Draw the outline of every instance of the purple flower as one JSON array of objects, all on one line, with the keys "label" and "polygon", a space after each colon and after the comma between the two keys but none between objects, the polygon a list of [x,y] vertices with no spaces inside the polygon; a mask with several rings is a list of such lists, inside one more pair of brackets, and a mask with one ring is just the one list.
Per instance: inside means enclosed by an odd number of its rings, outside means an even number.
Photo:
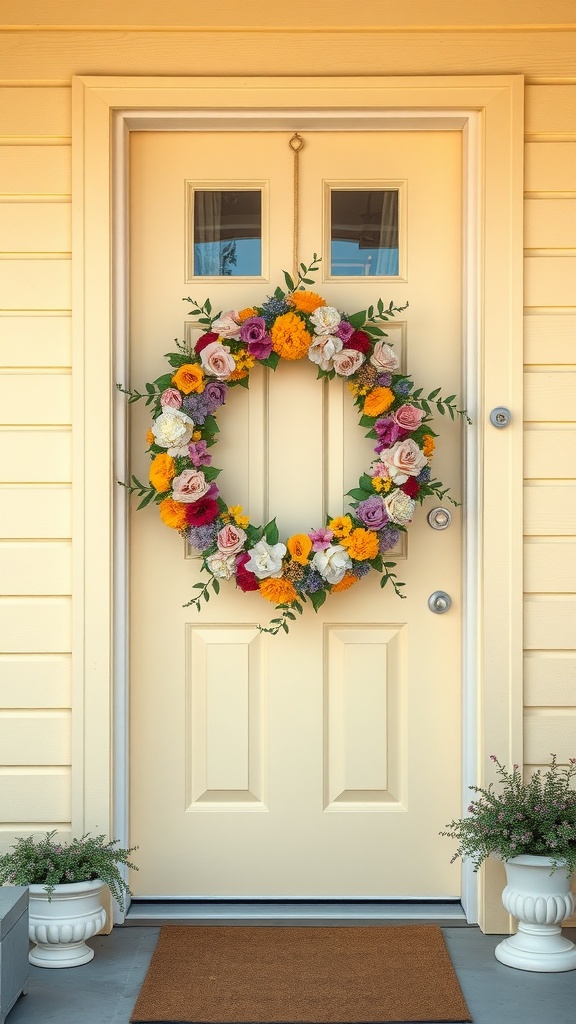
[{"label": "purple flower", "polygon": [[416,478],[418,483],[428,483],[431,477],[431,470],[429,466],[425,466],[421,471],[417,478]]},{"label": "purple flower", "polygon": [[352,566],[351,573],[358,578],[362,578],[370,572],[371,566],[366,562],[361,562],[355,561]]},{"label": "purple flower", "polygon": [[212,415],[220,405],[225,403],[227,392],[227,385],[220,381],[209,381],[206,385],[202,396],[205,400],[208,414]]},{"label": "purple flower", "polygon": [[313,593],[321,589],[324,585],[324,581],[321,575],[315,570],[310,570],[303,584],[302,589],[309,593]]},{"label": "purple flower", "polygon": [[312,549],[314,552],[324,550],[329,547],[334,536],[333,531],[327,528],[320,528],[319,530],[311,531],[308,535],[313,543]]},{"label": "purple flower", "polygon": [[374,425],[374,429],[378,437],[378,443],[375,447],[376,453],[381,453],[384,449],[392,447],[399,439],[405,437],[406,433],[395,421],[392,417],[385,417],[377,420]]},{"label": "purple flower", "polygon": [[393,528],[386,527],[381,533],[380,536],[379,551],[383,554],[396,546],[400,538],[400,531]]},{"label": "purple flower", "polygon": [[242,325],[240,332],[241,340],[247,344],[248,352],[257,359],[266,359],[270,355],[272,348],[272,341],[267,332],[265,320],[261,317],[249,317]]},{"label": "purple flower", "polygon": [[341,320],[336,332],[336,336],[340,338],[343,342],[345,347],[350,338],[354,332],[354,328],[349,322],[345,320]]},{"label": "purple flower", "polygon": [[366,527],[373,530],[378,531],[389,522],[389,516],[383,500],[381,496],[375,494],[360,502],[355,509],[355,514]]},{"label": "purple flower", "polygon": [[204,393],[200,394],[190,394],[184,399],[183,406],[186,413],[193,419],[194,423],[200,426],[203,425],[208,414],[208,405]]},{"label": "purple flower", "polygon": [[376,379],[376,385],[380,387],[390,387],[392,380],[392,374],[388,372],[384,372],[386,373],[379,374]]},{"label": "purple flower", "polygon": [[288,311],[288,303],[283,299],[279,299],[275,296],[269,296],[266,302],[262,304],[262,308],[266,321],[269,326],[273,323],[278,316],[282,315]]},{"label": "purple flower", "polygon": [[202,525],[203,526],[187,528],[187,537],[191,545],[199,550],[204,550],[210,547],[215,543],[217,531],[217,526],[213,523]]},{"label": "purple flower", "polygon": [[188,449],[191,462],[197,468],[204,465],[210,465],[212,461],[212,457],[207,450],[207,443],[203,440],[189,443]]}]

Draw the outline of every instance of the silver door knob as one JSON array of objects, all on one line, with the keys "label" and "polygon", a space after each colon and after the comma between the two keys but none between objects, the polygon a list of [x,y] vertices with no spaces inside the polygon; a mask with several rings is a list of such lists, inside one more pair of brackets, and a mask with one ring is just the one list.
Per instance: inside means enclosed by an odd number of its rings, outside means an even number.
[{"label": "silver door knob", "polygon": [[437,614],[443,614],[448,611],[452,603],[450,595],[448,593],[439,590],[431,594],[428,600],[428,605],[431,611]]},{"label": "silver door knob", "polygon": [[446,508],[440,506],[432,509],[427,516],[427,521],[432,528],[436,530],[444,530],[451,524],[452,518],[450,511]]}]

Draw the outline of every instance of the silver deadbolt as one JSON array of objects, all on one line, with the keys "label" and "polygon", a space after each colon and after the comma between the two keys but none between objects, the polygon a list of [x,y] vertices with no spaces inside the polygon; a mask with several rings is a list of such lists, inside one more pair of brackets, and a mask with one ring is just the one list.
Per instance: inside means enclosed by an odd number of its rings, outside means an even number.
[{"label": "silver deadbolt", "polygon": [[428,600],[428,605],[431,611],[437,614],[443,614],[448,611],[452,603],[450,595],[443,591],[436,591],[431,594]]},{"label": "silver deadbolt", "polygon": [[510,424],[512,416],[510,410],[505,407],[495,407],[490,414],[490,423],[497,428],[501,429],[508,426]]},{"label": "silver deadbolt", "polygon": [[432,528],[436,530],[444,530],[451,524],[452,516],[449,510],[440,506],[432,509],[427,516],[427,521]]}]

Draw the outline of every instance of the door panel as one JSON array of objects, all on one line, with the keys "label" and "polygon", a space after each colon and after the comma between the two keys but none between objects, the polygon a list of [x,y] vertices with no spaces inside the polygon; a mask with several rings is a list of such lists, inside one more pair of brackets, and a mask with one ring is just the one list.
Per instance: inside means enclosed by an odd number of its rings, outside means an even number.
[{"label": "door panel", "polygon": [[[137,896],[458,897],[459,871],[437,831],[460,810],[460,613],[461,609],[460,516],[456,510],[450,530],[432,532],[420,507],[399,556],[398,573],[407,584],[405,601],[370,576],[351,590],[332,596],[316,616],[309,605],[288,634],[269,637],[257,631],[273,615],[273,605],[228,583],[199,613],[183,608],[199,575],[199,563],[150,508],[131,516],[131,842],[139,844],[140,871],[131,880]],[[270,295],[292,262],[292,157],[286,133],[141,133],[131,133],[131,379],[135,386],[164,372],[163,354],[187,333],[185,295],[220,309],[243,308]],[[325,261],[313,287],[331,304],[350,313],[381,299],[411,306],[388,334],[419,386],[460,391],[461,138],[458,132],[305,133],[300,163],[300,260],[326,250],[326,188],[401,181],[405,201],[400,228],[400,277],[331,277]],[[345,383],[316,381],[316,368],[304,359],[269,373],[257,366],[251,373],[249,392],[236,388],[218,415],[221,433],[213,461],[224,470],[219,482],[227,503],[243,505],[255,524],[276,516],[282,538],[314,528],[344,511],[344,496],[373,457]],[[264,278],[188,279],[187,181],[235,189],[265,182]],[[441,437],[433,471],[460,495],[459,427],[440,419]],[[143,439],[150,423],[145,407],[132,406],[131,468],[141,480],[149,468]],[[449,614],[430,613],[426,599],[436,589],[448,590],[454,600]]]}]

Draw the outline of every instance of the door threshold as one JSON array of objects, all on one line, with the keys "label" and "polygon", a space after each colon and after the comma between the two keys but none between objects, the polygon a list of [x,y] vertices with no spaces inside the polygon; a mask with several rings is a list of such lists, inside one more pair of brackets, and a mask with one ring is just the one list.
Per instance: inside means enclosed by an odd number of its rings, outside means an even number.
[{"label": "door threshold", "polygon": [[132,900],[124,922],[124,926],[143,926],[171,924],[210,925],[361,925],[395,923],[419,924],[432,923],[447,926],[467,925],[465,914],[460,901],[354,901],[271,901],[165,900]]}]

